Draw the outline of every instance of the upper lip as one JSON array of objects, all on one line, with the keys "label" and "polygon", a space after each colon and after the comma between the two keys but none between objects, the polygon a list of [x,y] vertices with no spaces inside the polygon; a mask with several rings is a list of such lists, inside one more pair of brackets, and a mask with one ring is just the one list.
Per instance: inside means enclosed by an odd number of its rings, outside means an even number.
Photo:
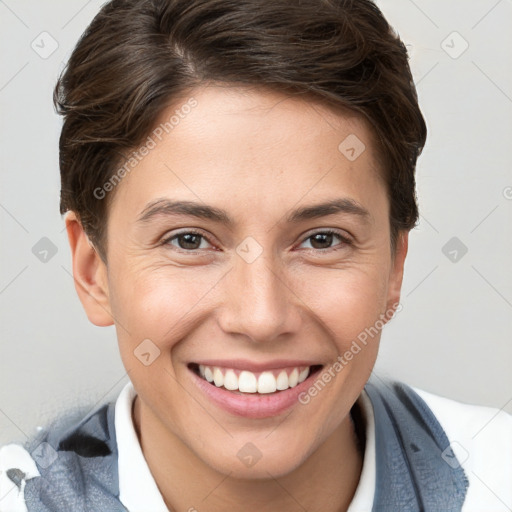
[{"label": "upper lip", "polygon": [[262,372],[268,370],[272,370],[299,367],[309,367],[318,365],[321,366],[320,362],[308,360],[301,360],[281,359],[264,362],[258,362],[242,359],[210,359],[206,360],[199,360],[192,362],[195,364],[213,367],[217,367],[249,371],[252,372]]}]

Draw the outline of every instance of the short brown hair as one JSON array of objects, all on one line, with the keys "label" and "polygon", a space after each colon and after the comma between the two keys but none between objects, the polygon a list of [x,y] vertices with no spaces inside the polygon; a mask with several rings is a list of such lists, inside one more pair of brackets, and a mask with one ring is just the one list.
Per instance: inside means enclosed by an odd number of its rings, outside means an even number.
[{"label": "short brown hair", "polygon": [[188,90],[207,81],[266,87],[286,93],[310,94],[333,105],[344,107],[361,114],[369,121],[376,139],[390,201],[391,242],[394,249],[398,231],[412,229],[418,220],[415,186],[415,166],[426,140],[426,126],[419,107],[405,47],[373,2],[369,0],[112,0],[103,6],[79,40],[55,87],[53,104],[64,119],[59,146],[61,181],[60,213],[74,210],[91,241],[106,262],[106,223],[112,192],[103,201],[92,192],[110,180],[129,150],[140,144],[153,128],[162,111]]}]

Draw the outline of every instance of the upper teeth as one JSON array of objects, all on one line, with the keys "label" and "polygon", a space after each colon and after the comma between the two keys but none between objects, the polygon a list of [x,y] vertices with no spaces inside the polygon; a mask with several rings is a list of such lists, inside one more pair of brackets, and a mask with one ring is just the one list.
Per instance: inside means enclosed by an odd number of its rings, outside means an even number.
[{"label": "upper teeth", "polygon": [[224,387],[229,390],[233,391],[237,390],[246,393],[272,393],[278,390],[284,390],[295,387],[299,383],[303,382],[308,376],[310,371],[310,367],[298,367],[274,371],[266,371],[256,374],[252,372],[244,370],[242,371],[231,369],[199,365],[199,374],[209,382],[213,382],[218,387]]}]

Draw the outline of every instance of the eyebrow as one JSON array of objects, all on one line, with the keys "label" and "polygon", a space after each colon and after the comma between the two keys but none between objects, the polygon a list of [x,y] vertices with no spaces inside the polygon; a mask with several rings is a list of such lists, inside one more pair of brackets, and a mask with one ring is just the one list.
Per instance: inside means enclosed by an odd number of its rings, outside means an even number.
[{"label": "eyebrow", "polygon": [[[137,220],[138,223],[146,223],[156,217],[163,216],[168,216],[185,215],[195,217],[199,219],[210,220],[232,227],[235,223],[226,211],[218,208],[190,201],[174,201],[167,199],[157,199],[147,205],[141,213]],[[286,222],[292,224],[307,220],[319,218],[340,213],[344,213],[358,217],[367,223],[371,217],[370,212],[357,202],[352,199],[344,198],[331,200],[323,203],[302,207],[294,210],[286,216]]]}]

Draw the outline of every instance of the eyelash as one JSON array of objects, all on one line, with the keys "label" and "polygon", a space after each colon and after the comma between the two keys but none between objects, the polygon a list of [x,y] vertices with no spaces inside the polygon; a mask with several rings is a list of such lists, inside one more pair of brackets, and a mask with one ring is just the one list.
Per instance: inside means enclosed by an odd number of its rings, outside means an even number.
[{"label": "eyelash", "polygon": [[[337,231],[330,229],[323,229],[310,234],[304,238],[301,244],[318,234],[333,235],[339,239],[341,243],[329,248],[322,249],[309,248],[305,250],[324,253],[339,250],[344,247],[352,245],[352,241]],[[187,230],[165,238],[161,243],[162,246],[169,245],[171,241],[185,235],[189,234],[199,236],[206,240],[209,244],[214,245],[202,232],[191,230]],[[188,250],[173,246],[173,248],[180,252],[190,254],[196,254],[203,249],[196,249]]]}]

